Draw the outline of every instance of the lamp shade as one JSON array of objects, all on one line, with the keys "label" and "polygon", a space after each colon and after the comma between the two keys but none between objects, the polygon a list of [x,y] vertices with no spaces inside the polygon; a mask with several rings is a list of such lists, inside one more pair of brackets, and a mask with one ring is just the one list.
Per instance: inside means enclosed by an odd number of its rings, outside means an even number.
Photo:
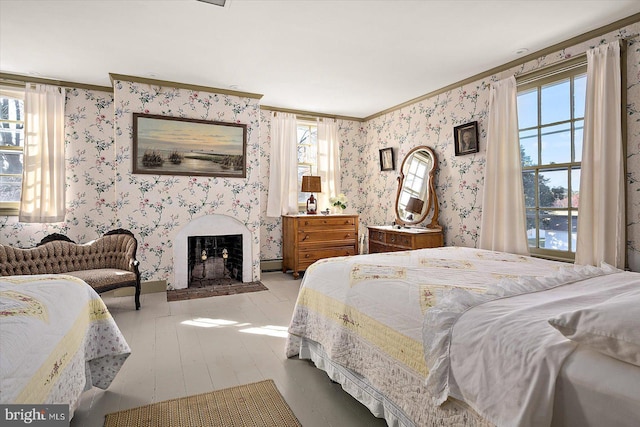
[{"label": "lamp shade", "polygon": [[411,196],[405,208],[407,212],[418,214],[422,213],[422,209],[424,204],[424,201],[420,199]]},{"label": "lamp shade", "polygon": [[316,193],[321,192],[321,180],[320,176],[302,176],[302,185],[301,192]]}]

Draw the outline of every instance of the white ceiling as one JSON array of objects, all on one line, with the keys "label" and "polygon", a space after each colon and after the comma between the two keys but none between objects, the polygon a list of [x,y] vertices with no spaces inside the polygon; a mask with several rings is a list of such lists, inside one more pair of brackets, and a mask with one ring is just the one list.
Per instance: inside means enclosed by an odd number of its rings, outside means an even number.
[{"label": "white ceiling", "polygon": [[52,1],[0,1],[0,71],[97,85],[110,86],[109,72],[263,94],[261,105],[356,117],[365,117],[516,59],[518,49],[527,48],[531,53],[640,12],[640,0],[476,0],[472,1],[336,0],[228,0],[225,8],[193,0],[127,1],[92,0]]}]

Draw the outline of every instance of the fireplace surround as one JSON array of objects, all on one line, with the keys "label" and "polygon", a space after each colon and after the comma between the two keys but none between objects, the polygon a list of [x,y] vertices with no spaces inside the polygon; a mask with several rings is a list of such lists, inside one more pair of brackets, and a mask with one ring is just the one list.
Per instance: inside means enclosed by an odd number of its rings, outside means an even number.
[{"label": "fireplace surround", "polygon": [[189,237],[203,236],[217,236],[238,235],[242,235],[242,282],[250,282],[254,280],[252,276],[253,254],[251,242],[251,233],[247,227],[236,219],[226,215],[214,214],[197,218],[191,221],[182,228],[176,235],[173,242],[174,256],[174,281],[173,285],[175,289],[183,289],[188,287],[189,272],[188,251],[188,241]]}]

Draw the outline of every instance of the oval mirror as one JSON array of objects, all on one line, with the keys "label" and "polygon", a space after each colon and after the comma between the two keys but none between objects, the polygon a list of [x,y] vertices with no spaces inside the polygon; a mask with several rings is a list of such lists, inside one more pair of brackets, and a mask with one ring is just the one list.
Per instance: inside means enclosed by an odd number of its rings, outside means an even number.
[{"label": "oval mirror", "polygon": [[431,221],[426,228],[440,228],[438,221],[438,215],[439,209],[435,189],[434,176],[437,165],[437,157],[431,148],[424,146],[418,146],[410,151],[403,160],[398,179],[398,187],[395,206],[396,212],[396,223],[404,225],[416,225],[424,221],[433,209],[433,215]]}]

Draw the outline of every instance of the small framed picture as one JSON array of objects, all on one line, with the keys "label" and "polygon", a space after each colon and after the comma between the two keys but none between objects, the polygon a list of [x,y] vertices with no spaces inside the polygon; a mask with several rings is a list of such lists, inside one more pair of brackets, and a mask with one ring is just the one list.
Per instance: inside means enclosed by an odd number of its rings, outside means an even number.
[{"label": "small framed picture", "polygon": [[395,169],[395,164],[394,153],[392,148],[385,148],[379,150],[380,161],[380,165],[381,171],[387,171]]},{"label": "small framed picture", "polygon": [[477,121],[476,121],[454,127],[455,156],[477,153],[479,151],[478,136],[478,128]]}]

